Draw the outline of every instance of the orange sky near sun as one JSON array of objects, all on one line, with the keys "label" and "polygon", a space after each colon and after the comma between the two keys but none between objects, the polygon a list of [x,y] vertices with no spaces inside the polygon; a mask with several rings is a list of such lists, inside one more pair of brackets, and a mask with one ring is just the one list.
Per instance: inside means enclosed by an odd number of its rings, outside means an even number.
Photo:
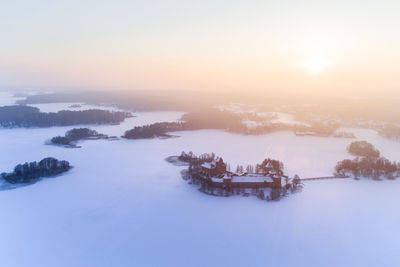
[{"label": "orange sky near sun", "polygon": [[400,23],[395,12],[400,6],[398,2],[393,1],[377,4],[371,3],[360,6],[357,1],[333,1],[329,3],[288,1],[276,3],[229,1],[208,1],[190,4],[184,1],[175,1],[115,2],[99,1],[95,3],[71,1],[65,3],[20,1],[6,4],[0,13],[3,22],[0,29],[4,34],[0,46],[0,86],[83,88],[102,89],[113,88],[130,90],[137,89],[218,90],[222,91],[265,92],[273,90],[313,92],[317,94],[341,92],[367,93],[396,92],[400,86]]}]

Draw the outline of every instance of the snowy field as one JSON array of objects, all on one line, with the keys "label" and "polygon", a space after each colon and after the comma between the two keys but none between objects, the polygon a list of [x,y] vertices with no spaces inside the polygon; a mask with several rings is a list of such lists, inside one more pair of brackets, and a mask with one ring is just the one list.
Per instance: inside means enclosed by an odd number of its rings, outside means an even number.
[{"label": "snowy field", "polygon": [[[180,138],[143,140],[85,141],[80,149],[73,149],[44,145],[45,141],[56,135],[63,135],[70,127],[25,129],[0,129],[0,171],[10,171],[17,163],[36,160],[49,156],[70,161],[74,168],[64,175],[13,190],[0,191],[0,266],[14,267],[75,266],[283,266],[400,266],[400,215],[393,204],[400,201],[400,180],[379,182],[368,180],[357,181],[350,179],[307,182],[303,191],[277,202],[265,202],[252,197],[247,198],[236,196],[227,198],[204,195],[180,178],[180,168],[163,161],[167,156],[179,154],[183,150],[197,153],[214,152],[232,165],[261,162],[266,156],[284,161],[287,174],[307,177],[331,175],[337,161],[350,157],[345,148],[353,139],[313,137],[299,137],[290,132],[281,132],[258,136],[246,136],[214,130],[179,132]],[[120,125],[90,127],[102,133],[119,136],[132,127],[160,121],[176,121],[182,116],[182,112],[148,112],[135,114]],[[350,129],[361,140],[368,140],[381,150],[382,155],[392,160],[400,160],[400,142],[387,140],[368,130]],[[57,111],[57,107],[52,106],[52,111]]]}]

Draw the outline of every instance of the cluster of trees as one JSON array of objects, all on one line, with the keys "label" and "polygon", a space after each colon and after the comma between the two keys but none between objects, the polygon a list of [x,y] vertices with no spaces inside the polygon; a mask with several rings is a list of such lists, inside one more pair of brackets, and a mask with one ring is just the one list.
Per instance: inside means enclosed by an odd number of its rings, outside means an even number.
[{"label": "cluster of trees", "polygon": [[235,169],[235,172],[239,174],[246,173],[264,173],[270,170],[271,170],[271,169],[266,168],[266,166],[269,162],[272,166],[272,170],[273,170],[275,171],[277,175],[283,175],[284,173],[283,171],[284,167],[283,163],[281,161],[269,158],[265,158],[262,163],[254,165],[250,164],[245,167],[245,168],[241,165],[237,165]]},{"label": "cluster of trees", "polygon": [[370,177],[378,180],[381,176],[389,179],[393,179],[400,175],[400,163],[392,162],[387,159],[383,157],[358,157],[352,160],[348,159],[338,162],[335,168],[336,174],[343,175],[351,175],[355,178],[362,177]]},{"label": "cluster of trees", "polygon": [[400,163],[392,162],[384,157],[380,157],[380,151],[375,148],[371,143],[364,141],[357,141],[351,143],[348,148],[348,152],[359,157],[352,160],[350,159],[346,159],[338,162],[335,168],[335,174],[339,175],[352,176],[355,178],[362,177],[370,177],[376,179],[383,177],[390,179],[392,179],[400,175]]},{"label": "cluster of trees", "polygon": [[124,119],[133,116],[127,112],[115,112],[103,110],[91,109],[93,110],[75,111],[70,111],[64,110],[54,113],[42,113],[38,108],[20,105],[15,105],[13,106],[6,106],[0,107],[0,126],[5,127],[39,127],[62,126],[85,124],[117,124],[125,120]]},{"label": "cluster of trees", "polygon": [[77,141],[90,138],[107,138],[107,135],[101,134],[94,130],[87,128],[75,128],[66,132],[65,136],[58,136],[54,137],[51,139],[51,143],[55,144],[64,145],[71,145],[75,143]]},{"label": "cluster of trees", "polygon": [[185,130],[185,124],[181,122],[161,122],[152,124],[148,125],[142,126],[137,126],[132,129],[125,132],[123,136],[124,138],[131,139],[143,139],[148,138],[165,137],[169,137],[171,136],[166,133],[176,131]]},{"label": "cluster of trees", "polygon": [[58,160],[49,156],[48,158],[45,158],[38,162],[35,161],[33,162],[21,164],[16,165],[13,172],[7,173],[2,173],[1,176],[3,179],[10,183],[29,183],[34,181],[42,177],[54,176],[62,173],[68,171],[71,167],[68,161],[62,160]]},{"label": "cluster of trees", "polygon": [[205,162],[212,162],[216,157],[214,152],[210,153],[204,153],[197,157],[198,156],[194,155],[192,151],[191,151],[187,153],[183,151],[182,150],[180,157],[179,155],[178,159],[184,162],[201,164]]},{"label": "cluster of trees", "polygon": [[375,148],[372,144],[366,141],[354,141],[356,142],[352,142],[347,149],[348,149],[348,152],[356,156],[367,157],[379,157],[380,155],[380,151],[376,149]]},{"label": "cluster of trees", "polygon": [[199,178],[201,177],[200,173],[201,169],[201,165],[206,162],[212,162],[216,157],[214,152],[210,153],[204,153],[199,156],[194,155],[191,151],[187,153],[183,151],[182,151],[181,155],[177,158],[182,161],[189,163],[188,174],[190,176],[195,178]]}]

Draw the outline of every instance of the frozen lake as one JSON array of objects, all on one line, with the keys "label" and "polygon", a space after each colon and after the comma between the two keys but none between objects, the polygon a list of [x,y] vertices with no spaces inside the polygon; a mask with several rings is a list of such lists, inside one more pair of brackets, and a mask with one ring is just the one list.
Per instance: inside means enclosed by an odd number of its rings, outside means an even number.
[{"label": "frozen lake", "polygon": [[[25,129],[0,129],[0,171],[10,171],[17,163],[36,160],[49,156],[70,161],[74,168],[64,175],[13,190],[0,191],[0,255],[2,266],[13,267],[30,266],[253,266],[399,266],[400,213],[396,212],[394,204],[400,200],[400,180],[379,182],[366,180],[356,181],[351,179],[311,182],[306,183],[303,191],[277,202],[269,202],[236,196],[227,198],[204,195],[182,180],[179,173],[181,169],[164,161],[167,156],[179,154],[183,150],[197,153],[214,152],[232,165],[261,162],[266,156],[284,161],[286,171],[289,175],[298,174],[303,177],[330,175],[337,161],[350,157],[345,150],[351,139],[308,137],[299,137],[290,132],[281,132],[258,136],[245,136],[214,130],[179,132],[180,138],[143,140],[85,141],[80,149],[69,149],[43,144],[51,137],[64,134],[70,127]],[[182,112],[149,112],[137,114],[120,125],[90,127],[102,133],[119,136],[132,127],[160,121],[176,121],[182,116]],[[400,159],[400,143],[382,138],[370,130],[351,129],[360,140],[368,140],[381,150],[382,155],[394,160]],[[58,107],[51,106],[55,112]]]}]

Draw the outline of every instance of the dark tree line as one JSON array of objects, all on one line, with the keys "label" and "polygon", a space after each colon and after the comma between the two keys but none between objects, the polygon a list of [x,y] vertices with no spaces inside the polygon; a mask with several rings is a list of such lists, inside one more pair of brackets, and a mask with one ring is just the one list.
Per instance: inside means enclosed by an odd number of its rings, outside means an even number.
[{"label": "dark tree line", "polygon": [[242,118],[240,115],[225,111],[220,111],[212,109],[208,110],[204,110],[200,112],[191,112],[183,115],[180,122],[161,122],[143,126],[137,126],[130,130],[126,131],[123,137],[130,139],[152,138],[159,137],[171,137],[168,133],[172,132],[189,130],[210,129],[220,129],[232,132],[244,133],[248,134],[247,127],[242,122]]},{"label": "dark tree line", "polygon": [[87,128],[75,128],[66,132],[65,136],[58,136],[54,137],[51,139],[51,143],[55,144],[66,145],[70,145],[75,142],[81,140],[91,138],[106,138],[109,136],[102,134],[101,134],[94,130]]},{"label": "dark tree line", "polygon": [[400,175],[400,163],[392,162],[387,159],[383,157],[358,157],[352,160],[348,159],[338,162],[335,168],[336,173],[340,175],[351,175],[356,178],[361,176],[366,177],[370,177],[376,179],[383,177],[390,179],[392,179]]},{"label": "dark tree line", "polygon": [[41,112],[38,108],[20,105],[16,105],[14,106],[6,106],[0,107],[0,126],[5,127],[40,127],[63,126],[86,124],[116,124],[124,121],[124,119],[133,116],[127,112],[114,112],[103,110],[91,109],[93,110],[75,111],[70,111],[64,110],[54,113],[55,112],[45,113]]},{"label": "dark tree line", "polygon": [[180,122],[161,122],[152,124],[148,125],[142,126],[137,126],[130,130],[126,131],[123,137],[129,139],[140,139],[160,137],[169,137],[171,136],[166,133],[171,132],[185,130],[185,124]]},{"label": "dark tree line", "polygon": [[68,171],[71,167],[68,161],[61,160],[61,161],[51,157],[47,157],[49,158],[45,158],[38,162],[35,161],[33,162],[21,164],[16,165],[13,172],[7,173],[2,173],[1,176],[3,179],[10,183],[29,183],[34,181],[42,177],[54,176],[62,173]]}]

